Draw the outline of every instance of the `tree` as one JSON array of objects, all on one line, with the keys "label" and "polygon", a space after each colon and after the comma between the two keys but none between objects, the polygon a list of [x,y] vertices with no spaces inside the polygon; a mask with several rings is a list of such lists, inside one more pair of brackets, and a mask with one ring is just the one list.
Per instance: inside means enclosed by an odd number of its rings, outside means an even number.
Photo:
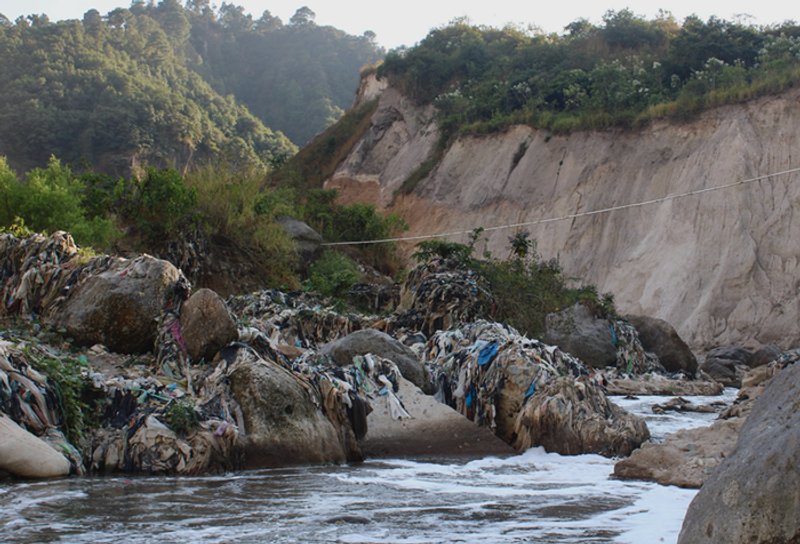
[{"label": "tree", "polygon": [[145,14],[147,11],[147,6],[144,0],[132,0],[130,8],[130,12],[135,15],[139,16]]},{"label": "tree", "polygon": [[309,25],[313,24],[315,19],[316,15],[311,9],[306,6],[303,6],[298,9],[290,19],[289,23],[294,26],[305,25]]},{"label": "tree", "polygon": [[117,8],[108,13],[107,18],[108,24],[113,27],[119,29],[123,28],[127,23],[134,15],[127,9],[121,8]]},{"label": "tree", "polygon": [[177,45],[182,45],[188,40],[190,33],[191,27],[187,17],[183,9],[177,0],[162,0],[158,7],[158,15],[159,21],[171,42]]},{"label": "tree", "polygon": [[187,0],[186,4],[186,8],[193,13],[197,15],[205,16],[213,12],[210,0]]},{"label": "tree", "polygon": [[188,67],[187,49],[169,41],[161,24],[171,29],[170,23],[181,23],[188,12],[173,0],[167,0],[138,14],[122,9],[112,11],[105,22],[95,9],[86,13],[85,25],[75,21],[30,23],[24,19],[14,25],[14,39],[8,39],[0,29],[0,96],[0,153],[5,154],[13,167],[23,171],[45,165],[51,153],[73,166],[95,163],[98,169],[109,173],[127,175],[132,164],[181,165],[224,159],[225,151],[238,136],[244,144],[242,168],[264,169],[274,157],[292,154],[296,148],[282,135],[268,129],[234,100],[221,97],[194,71]]},{"label": "tree", "polygon": [[101,29],[103,23],[102,18],[98,10],[94,9],[91,9],[84,13],[83,18],[83,24],[85,29],[90,32],[94,33]]},{"label": "tree", "polygon": [[270,32],[282,28],[283,24],[280,18],[276,16],[273,16],[269,10],[265,10],[256,22],[256,30],[261,33]]},{"label": "tree", "polygon": [[563,28],[571,38],[584,38],[597,29],[591,23],[590,21],[584,18],[580,18],[570,23]]},{"label": "tree", "polygon": [[223,2],[219,10],[219,20],[223,27],[235,33],[240,33],[249,32],[253,27],[253,23],[252,16],[244,11],[243,7]]},{"label": "tree", "polygon": [[624,9],[616,12],[612,10],[606,12],[603,18],[605,25],[602,32],[608,45],[629,48],[635,48],[644,46],[653,47],[663,44],[666,38],[661,27],[657,24],[651,23],[642,17],[635,15],[630,9]]}]

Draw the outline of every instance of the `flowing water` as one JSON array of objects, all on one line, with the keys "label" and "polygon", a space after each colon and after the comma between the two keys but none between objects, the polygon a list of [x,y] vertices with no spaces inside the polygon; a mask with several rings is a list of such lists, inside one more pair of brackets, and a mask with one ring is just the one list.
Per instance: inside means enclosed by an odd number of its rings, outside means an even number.
[{"label": "flowing water", "polygon": [[[536,448],[517,456],[504,458],[371,461],[351,466],[322,466],[241,472],[218,476],[170,478],[74,478],[46,482],[0,483],[0,542],[152,542],[405,543],[465,542],[486,544],[521,542],[552,543],[622,543],[675,542],[688,504],[696,491],[645,483],[611,480],[614,461],[596,455],[562,456]],[[646,416],[655,441],[674,430],[708,424],[716,414],[672,414],[654,417],[649,407],[669,397],[643,397],[639,400],[615,399],[624,408]],[[720,397],[688,397],[697,403],[712,402]],[[735,390],[726,390],[725,400],[730,401]]]}]

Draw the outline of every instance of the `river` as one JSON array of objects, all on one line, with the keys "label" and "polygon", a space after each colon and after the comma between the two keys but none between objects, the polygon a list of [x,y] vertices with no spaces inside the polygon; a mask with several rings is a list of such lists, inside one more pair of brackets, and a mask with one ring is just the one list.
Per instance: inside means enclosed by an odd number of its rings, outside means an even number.
[{"label": "river", "polygon": [[[644,482],[611,480],[614,461],[597,455],[561,456],[535,448],[521,455],[504,458],[413,460],[375,460],[356,465],[302,467],[241,472],[205,477],[158,478],[152,477],[91,477],[42,482],[0,482],[0,541],[12,543],[65,542],[158,542],[389,543],[626,543],[675,543],[687,506],[697,491]],[[628,410],[645,416],[655,441],[676,429],[707,425],[717,414],[682,413],[655,416],[649,407],[670,397],[643,397],[639,400],[614,399]],[[686,397],[698,403],[712,402],[720,397]],[[730,403],[737,391],[728,388],[723,398]]]}]

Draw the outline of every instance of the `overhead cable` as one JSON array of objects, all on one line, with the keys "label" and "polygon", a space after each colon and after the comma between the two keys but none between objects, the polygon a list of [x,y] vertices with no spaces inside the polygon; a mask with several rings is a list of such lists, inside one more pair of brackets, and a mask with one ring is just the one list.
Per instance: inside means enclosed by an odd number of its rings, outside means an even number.
[{"label": "overhead cable", "polygon": [[[526,227],[609,213],[615,211],[636,208],[717,191],[800,172],[800,167],[742,180],[722,185],[709,187],[665,196],[643,201],[564,215],[560,216],[483,228],[483,232]],[[430,234],[357,241],[329,242],[320,245],[325,246],[366,245],[374,244],[426,240],[430,239],[443,238],[472,234],[476,229],[471,229]]]}]

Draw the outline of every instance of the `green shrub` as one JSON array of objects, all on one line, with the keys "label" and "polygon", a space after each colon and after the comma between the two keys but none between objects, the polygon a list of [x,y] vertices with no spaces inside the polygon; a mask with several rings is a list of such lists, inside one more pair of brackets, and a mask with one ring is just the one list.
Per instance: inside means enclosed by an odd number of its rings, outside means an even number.
[{"label": "green shrub", "polygon": [[132,183],[132,193],[126,206],[129,219],[134,221],[139,231],[149,243],[157,243],[164,240],[178,226],[185,221],[194,210],[197,202],[197,191],[185,184],[182,176],[174,169],[158,169],[150,167],[146,169],[144,177]]},{"label": "green shrub", "polygon": [[[305,220],[321,234],[326,241],[337,242],[372,240],[380,240],[390,238],[407,229],[408,225],[401,217],[395,214],[382,215],[371,205],[359,203],[343,206],[335,204],[335,193],[331,191],[318,191],[312,195],[313,201],[307,200]],[[381,243],[362,246],[354,246],[358,252],[358,259],[388,274],[393,274],[398,268],[395,243]]]},{"label": "green shrub", "polygon": [[60,230],[68,230],[79,244],[105,248],[120,234],[109,218],[92,214],[87,210],[86,203],[85,185],[80,178],[74,175],[69,167],[62,164],[52,156],[46,168],[39,168],[31,170],[23,181],[18,180],[7,164],[4,158],[0,158],[0,191],[2,195],[0,203],[0,226],[9,227],[19,219],[32,231],[49,232]]},{"label": "green shrub", "polygon": [[7,226],[0,226],[0,233],[8,233],[18,238],[26,238],[35,234],[35,231],[27,227],[23,219],[19,217],[15,217],[13,222]]},{"label": "green shrub", "polygon": [[390,237],[396,232],[407,228],[407,224],[396,214],[390,214],[386,216],[380,215],[373,205],[359,203],[346,206],[335,206],[329,223],[324,231],[325,238],[334,241],[350,241],[384,239]]},{"label": "green shrub", "polygon": [[185,179],[186,187],[197,197],[193,213],[210,236],[224,237],[248,251],[264,273],[264,281],[268,285],[294,288],[298,286],[294,271],[296,260],[293,244],[283,229],[275,220],[282,215],[295,215],[295,192],[291,189],[273,189],[264,187],[264,178],[257,171],[245,172],[218,166],[208,166],[189,173]]},{"label": "green shrub", "polygon": [[449,242],[442,240],[430,240],[417,244],[417,251],[411,256],[419,263],[423,263],[435,258],[440,258],[457,262],[465,265],[471,263],[472,247],[467,245],[455,242]]},{"label": "green shrub", "polygon": [[61,426],[65,436],[70,443],[77,444],[83,437],[85,432],[93,423],[93,417],[97,407],[92,403],[87,401],[88,392],[92,388],[91,381],[85,378],[82,373],[87,365],[84,359],[70,357],[59,359],[52,357],[43,357],[29,349],[25,351],[31,364],[39,371],[47,377],[48,383],[55,391],[58,405],[58,411],[62,416]]},{"label": "green shrub", "polygon": [[181,436],[186,436],[199,425],[199,418],[195,409],[195,404],[191,398],[185,398],[174,400],[169,404],[164,414],[165,423],[177,434]]},{"label": "green shrub", "polygon": [[333,250],[327,250],[309,267],[309,278],[306,284],[307,289],[323,295],[339,299],[344,299],[349,289],[360,280],[361,275],[355,262],[344,254]]}]

